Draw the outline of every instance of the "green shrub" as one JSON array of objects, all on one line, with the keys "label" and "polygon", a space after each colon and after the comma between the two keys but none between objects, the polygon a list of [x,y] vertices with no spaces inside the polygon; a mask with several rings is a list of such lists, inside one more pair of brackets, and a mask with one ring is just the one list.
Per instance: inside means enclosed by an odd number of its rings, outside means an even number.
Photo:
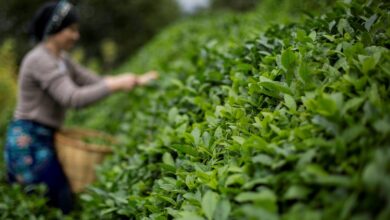
[{"label": "green shrub", "polygon": [[[4,137],[7,124],[11,117],[12,111],[14,107],[16,98],[16,68],[15,57],[13,53],[14,43],[12,40],[6,40],[0,47],[0,107],[1,105],[0,112],[0,150],[3,150],[4,141]],[[1,157],[0,162],[0,169],[4,168],[3,167],[3,157]]]},{"label": "green shrub", "polygon": [[390,219],[390,178],[389,174],[390,144],[389,55],[389,4],[378,1],[338,1],[327,14],[281,25],[269,25],[259,10],[253,14],[238,16],[233,15],[178,24],[159,36],[130,63],[122,68],[138,71],[154,68],[162,73],[161,79],[149,88],[139,88],[132,93],[113,97],[97,108],[88,110],[79,116],[97,119],[86,123],[93,127],[117,132],[126,144],[116,152],[99,170],[99,182],[83,195],[85,214],[102,218],[167,219],[305,219]]},{"label": "green shrub", "polygon": [[5,219],[9,220],[18,219],[61,219],[62,215],[61,216],[60,210],[51,209],[47,206],[46,202],[47,202],[46,198],[43,196],[46,189],[42,185],[34,187],[30,187],[26,188],[16,184],[12,185],[7,185],[1,181],[0,186],[0,219]]},{"label": "green shrub", "polygon": [[[9,112],[14,106],[16,98],[16,68],[15,57],[13,53],[14,43],[12,40],[6,40],[0,47],[0,106],[2,106],[0,110],[0,126],[2,127],[4,126],[4,122],[9,116]],[[0,131],[4,131],[1,128]]]}]

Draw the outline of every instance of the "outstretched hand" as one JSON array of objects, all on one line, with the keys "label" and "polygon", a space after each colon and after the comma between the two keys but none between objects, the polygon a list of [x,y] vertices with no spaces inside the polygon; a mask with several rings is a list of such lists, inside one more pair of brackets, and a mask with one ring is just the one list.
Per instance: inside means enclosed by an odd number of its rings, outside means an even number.
[{"label": "outstretched hand", "polygon": [[126,73],[124,74],[123,74],[115,76],[110,76],[105,78],[106,85],[107,85],[110,91],[128,91],[132,89],[137,83],[137,76],[131,73]]},{"label": "outstretched hand", "polygon": [[132,73],[125,73],[115,76],[109,76],[105,78],[105,80],[106,84],[110,91],[128,91],[132,90],[135,86],[140,85],[138,86],[143,86],[154,80],[158,78],[158,76],[159,76],[157,71],[149,71],[142,75],[136,75]]},{"label": "outstretched hand", "polygon": [[154,71],[150,71],[145,73],[144,74],[137,77],[137,85],[141,85],[142,86],[158,78],[159,77],[158,72],[153,70]]}]

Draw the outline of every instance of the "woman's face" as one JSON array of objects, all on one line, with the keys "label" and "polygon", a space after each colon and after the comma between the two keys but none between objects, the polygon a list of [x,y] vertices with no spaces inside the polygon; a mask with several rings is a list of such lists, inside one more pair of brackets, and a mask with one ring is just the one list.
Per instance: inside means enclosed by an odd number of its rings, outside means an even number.
[{"label": "woman's face", "polygon": [[64,50],[69,50],[74,47],[75,43],[79,40],[80,36],[79,31],[79,25],[77,24],[73,24],[65,28],[59,32],[53,35],[52,35],[51,39],[53,40],[56,46],[58,46],[59,49]]}]

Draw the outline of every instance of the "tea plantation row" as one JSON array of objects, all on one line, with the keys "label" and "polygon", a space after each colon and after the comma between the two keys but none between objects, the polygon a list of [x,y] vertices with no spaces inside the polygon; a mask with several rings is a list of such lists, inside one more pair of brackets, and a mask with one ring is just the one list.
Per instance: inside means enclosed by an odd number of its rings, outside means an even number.
[{"label": "tea plantation row", "polygon": [[[336,2],[328,13],[291,22],[286,25],[270,25],[266,6],[248,15],[235,15],[178,24],[162,34],[138,54],[134,60],[123,68],[141,72],[153,68],[161,71],[161,80],[149,88],[137,90],[130,94],[123,94],[106,101],[100,108],[90,109],[80,115],[91,120],[87,125],[117,132],[126,144],[117,148],[115,154],[99,169],[99,182],[82,196],[86,215],[104,218],[163,219],[175,218],[180,219],[381,219],[390,219],[390,101],[389,2],[353,0]],[[286,13],[280,12],[271,18],[283,23]],[[282,5],[289,1],[264,1],[268,4]]]}]

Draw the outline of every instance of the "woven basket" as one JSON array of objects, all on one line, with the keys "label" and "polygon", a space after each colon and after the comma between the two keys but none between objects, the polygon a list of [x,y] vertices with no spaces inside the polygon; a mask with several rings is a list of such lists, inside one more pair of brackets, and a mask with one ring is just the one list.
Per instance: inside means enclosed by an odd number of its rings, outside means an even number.
[{"label": "woven basket", "polygon": [[112,147],[105,145],[87,143],[82,139],[89,138],[98,138],[113,145],[116,144],[116,140],[111,136],[101,132],[86,129],[74,128],[69,128],[67,129],[63,129],[56,133],[55,137],[57,154],[60,162],[69,181],[73,192],[77,193],[83,191],[86,186],[94,181],[96,177],[95,172],[95,167],[103,161],[104,157],[112,152]]}]

